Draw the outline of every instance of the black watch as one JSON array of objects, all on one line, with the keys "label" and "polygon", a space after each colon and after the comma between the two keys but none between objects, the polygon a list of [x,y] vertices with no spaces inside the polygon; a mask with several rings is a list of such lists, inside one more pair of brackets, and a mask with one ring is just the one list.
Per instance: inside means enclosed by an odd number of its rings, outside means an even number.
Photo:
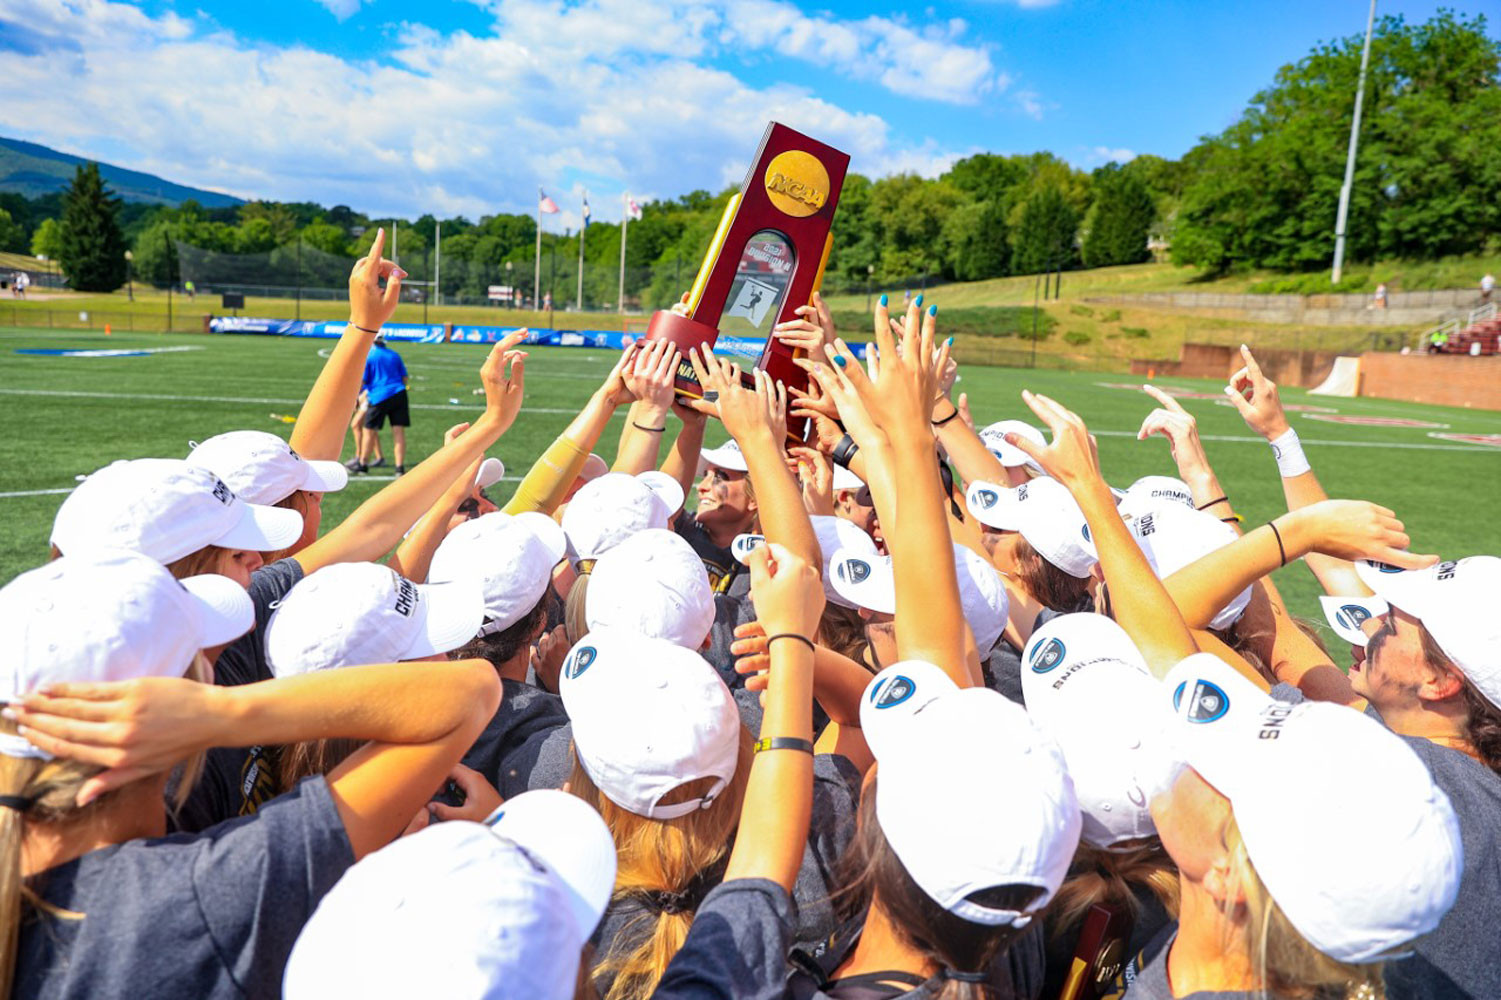
[{"label": "black watch", "polygon": [[831,452],[831,459],[834,464],[847,469],[851,460],[859,449],[858,445],[847,432],[836,445]]}]

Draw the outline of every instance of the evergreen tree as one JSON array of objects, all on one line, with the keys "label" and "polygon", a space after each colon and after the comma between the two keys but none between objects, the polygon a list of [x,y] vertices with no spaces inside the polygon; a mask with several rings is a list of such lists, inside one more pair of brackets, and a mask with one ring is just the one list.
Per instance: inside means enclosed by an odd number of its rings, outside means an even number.
[{"label": "evergreen tree", "polygon": [[1079,223],[1078,214],[1060,188],[1053,185],[1046,185],[1033,192],[1022,205],[1016,228],[1012,235],[1013,255],[1012,272],[1018,274],[1034,274],[1053,269],[1071,267],[1076,259],[1075,240]]},{"label": "evergreen tree", "polygon": [[5,208],[0,208],[0,251],[22,253],[26,251],[28,243],[25,232],[21,225],[13,219],[11,214]]},{"label": "evergreen tree", "polygon": [[1095,173],[1096,199],[1086,218],[1082,254],[1084,263],[1088,268],[1135,263],[1148,259],[1147,240],[1150,228],[1156,216],[1156,207],[1151,194],[1141,181],[1113,163]]},{"label": "evergreen tree", "polygon": [[106,190],[96,162],[78,167],[72,183],[65,194],[58,260],[72,288],[79,291],[112,292],[126,282],[125,240],[117,221],[120,201]]}]

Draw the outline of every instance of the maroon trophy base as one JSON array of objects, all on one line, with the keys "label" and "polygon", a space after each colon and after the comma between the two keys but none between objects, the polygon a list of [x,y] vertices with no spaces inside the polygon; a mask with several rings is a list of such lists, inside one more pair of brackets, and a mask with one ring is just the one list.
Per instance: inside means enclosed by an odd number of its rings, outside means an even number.
[{"label": "maroon trophy base", "polygon": [[704,391],[693,371],[689,358],[690,349],[697,347],[712,347],[718,336],[717,328],[696,321],[690,318],[668,310],[663,310],[653,313],[644,337],[645,341],[669,341],[676,347],[682,356],[675,376],[674,387],[677,393],[694,398],[701,398]]}]

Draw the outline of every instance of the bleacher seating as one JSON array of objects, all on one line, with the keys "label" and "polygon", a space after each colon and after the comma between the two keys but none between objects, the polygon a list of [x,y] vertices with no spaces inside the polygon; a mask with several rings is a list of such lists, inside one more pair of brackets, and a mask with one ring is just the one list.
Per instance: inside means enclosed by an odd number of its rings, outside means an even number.
[{"label": "bleacher seating", "polygon": [[[1447,343],[1439,349],[1437,353],[1493,355],[1501,354],[1501,317],[1496,317],[1470,325],[1449,338]],[[1475,344],[1479,344],[1479,349],[1475,350]]]}]

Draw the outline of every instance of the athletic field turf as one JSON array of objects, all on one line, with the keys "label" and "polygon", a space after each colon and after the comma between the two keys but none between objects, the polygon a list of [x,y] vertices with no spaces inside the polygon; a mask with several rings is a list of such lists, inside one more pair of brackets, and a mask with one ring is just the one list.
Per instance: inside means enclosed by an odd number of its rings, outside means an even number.
[{"label": "athletic field turf", "polygon": [[[333,341],[202,335],[124,335],[0,328],[0,406],[6,433],[0,444],[0,583],[45,560],[52,515],[77,476],[120,458],[185,456],[193,442],[230,429],[261,429],[284,435],[291,429],[271,414],[295,415]],[[1375,400],[1310,397],[1300,390],[1286,390],[1284,403],[1338,411],[1291,415],[1329,495],[1369,499],[1394,509],[1407,525],[1416,549],[1450,558],[1479,553],[1501,554],[1501,447],[1437,438],[1432,434],[1501,434],[1501,414]],[[1033,419],[1018,397],[1023,387],[1049,394],[1080,413],[1098,437],[1103,466],[1112,483],[1123,487],[1145,473],[1175,473],[1165,440],[1135,441],[1140,422],[1154,405],[1147,395],[1129,388],[1132,376],[976,367],[960,372],[978,420],[987,422],[1007,417]],[[508,482],[490,491],[500,498],[569,420],[616,359],[610,352],[561,348],[533,350],[526,371],[526,403],[517,424],[491,451],[506,463]],[[445,429],[480,412],[478,368],[487,348],[455,345],[397,345],[414,378],[409,466],[439,446]],[[1267,446],[1249,432],[1233,409],[1212,399],[1185,398],[1224,486],[1250,525],[1283,511],[1279,479]],[[348,490],[325,499],[326,523],[335,523],[389,480],[389,468],[354,478]],[[1295,565],[1278,573],[1277,580],[1297,614],[1319,616],[1312,576]],[[1354,426],[1315,420],[1318,415],[1397,418],[1435,426]],[[121,356],[74,356],[18,353],[31,350],[144,351],[160,352]],[[1169,379],[1158,384],[1215,394],[1222,386],[1201,380]],[[617,415],[599,449],[610,460],[622,420]],[[725,437],[718,425],[710,427],[711,444]]]}]

